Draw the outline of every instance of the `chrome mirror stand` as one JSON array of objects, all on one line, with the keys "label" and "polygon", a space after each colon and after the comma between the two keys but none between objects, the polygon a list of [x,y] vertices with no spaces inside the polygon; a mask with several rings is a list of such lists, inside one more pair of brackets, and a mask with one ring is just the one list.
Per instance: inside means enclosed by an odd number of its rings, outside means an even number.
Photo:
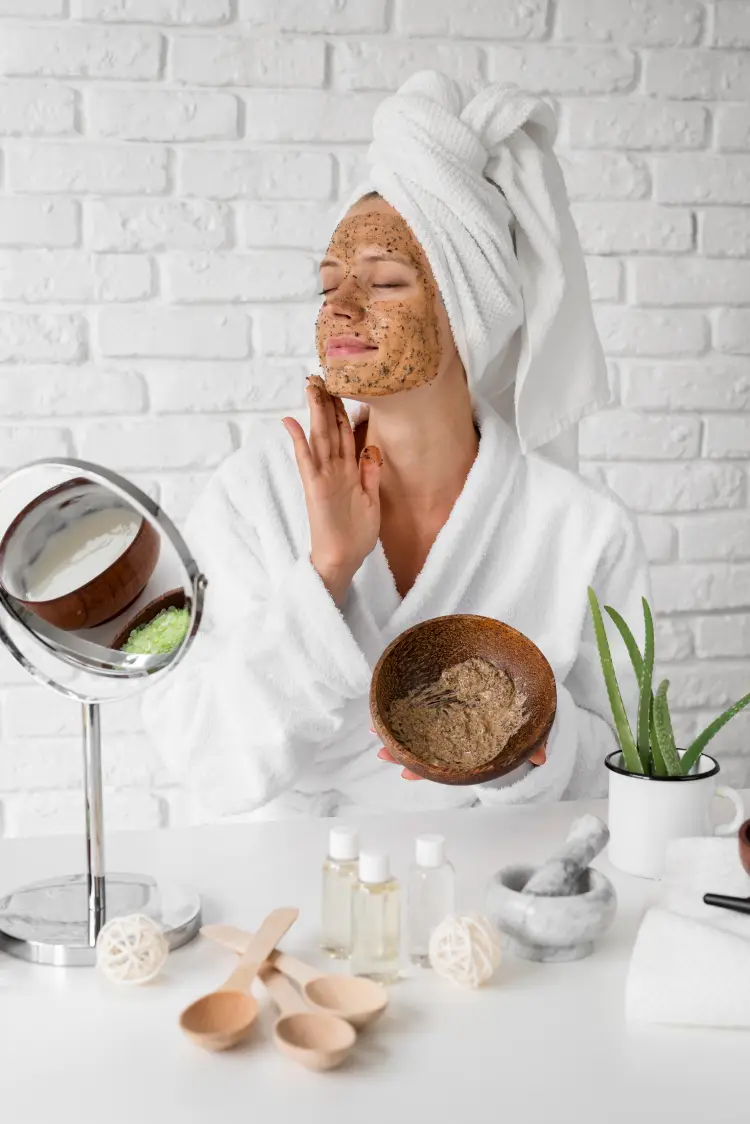
[{"label": "chrome mirror stand", "polygon": [[60,876],[19,888],[0,900],[0,948],[16,957],[42,964],[61,966],[89,966],[95,963],[97,938],[106,920],[134,913],[144,913],[160,924],[172,950],[188,942],[198,933],[201,923],[201,905],[198,895],[183,888],[158,884],[151,876],[122,873],[105,873],[104,820],[99,703],[83,703],[83,740],[86,873]]},{"label": "chrome mirror stand", "polygon": [[12,955],[36,963],[59,966],[87,966],[96,963],[96,941],[104,924],[117,917],[141,912],[159,923],[172,950],[188,942],[198,933],[201,923],[201,902],[195,891],[158,882],[148,875],[105,872],[105,856],[100,703],[130,694],[148,684],[149,677],[159,679],[180,662],[197,632],[201,619],[206,578],[200,573],[181,535],[158,505],[128,481],[96,465],[71,459],[41,461],[23,467],[0,482],[0,492],[10,477],[19,477],[41,466],[82,473],[124,498],[157,528],[176,553],[190,609],[189,633],[168,665],[164,656],[129,656],[100,646],[98,653],[91,642],[40,624],[0,586],[0,642],[35,680],[82,705],[83,783],[86,861],[86,873],[58,876],[16,889],[0,899],[0,948]]}]

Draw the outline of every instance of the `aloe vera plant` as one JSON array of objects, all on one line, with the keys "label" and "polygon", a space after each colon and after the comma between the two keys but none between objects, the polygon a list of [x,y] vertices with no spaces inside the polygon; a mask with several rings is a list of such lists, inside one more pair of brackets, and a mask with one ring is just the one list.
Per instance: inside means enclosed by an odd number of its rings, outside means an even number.
[{"label": "aloe vera plant", "polygon": [[589,586],[588,594],[598,649],[616,731],[626,769],[630,772],[644,775],[678,777],[689,773],[710,741],[726,723],[750,703],[750,692],[714,719],[693,741],[681,757],[676,748],[667,695],[670,681],[663,679],[654,695],[653,674],[655,654],[653,618],[647,599],[643,599],[645,632],[644,651],[640,650],[629,627],[620,614],[610,606],[604,607],[625,643],[639,687],[639,699],[634,736],[623,702],[615,671],[603,617],[595,591]]}]

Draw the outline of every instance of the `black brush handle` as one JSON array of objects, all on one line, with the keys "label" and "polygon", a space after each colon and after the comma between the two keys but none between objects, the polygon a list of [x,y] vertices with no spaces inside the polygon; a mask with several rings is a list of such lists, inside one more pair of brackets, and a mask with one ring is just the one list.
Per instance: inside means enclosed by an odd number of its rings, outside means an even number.
[{"label": "black brush handle", "polygon": [[750,914],[750,898],[735,897],[726,895],[708,893],[702,898],[705,904],[724,908],[743,913]]}]

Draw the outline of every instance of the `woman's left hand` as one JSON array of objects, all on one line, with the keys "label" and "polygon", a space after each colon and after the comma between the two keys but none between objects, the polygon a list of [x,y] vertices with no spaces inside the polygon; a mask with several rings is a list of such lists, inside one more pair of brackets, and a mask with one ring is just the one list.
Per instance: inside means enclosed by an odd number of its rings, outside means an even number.
[{"label": "woman's left hand", "polygon": [[[536,766],[543,765],[546,761],[546,741],[543,746],[533,754],[529,758],[530,763]],[[380,760],[390,763],[399,764],[385,747],[381,747],[377,755]],[[405,768],[400,772],[403,779],[411,781],[425,779]],[[373,734],[376,731],[370,730]]]}]

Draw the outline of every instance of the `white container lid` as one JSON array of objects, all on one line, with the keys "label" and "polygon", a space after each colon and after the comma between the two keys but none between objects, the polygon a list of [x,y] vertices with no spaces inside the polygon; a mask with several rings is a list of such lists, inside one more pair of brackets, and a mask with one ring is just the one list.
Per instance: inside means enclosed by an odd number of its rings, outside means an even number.
[{"label": "white container lid", "polygon": [[339,826],[331,829],[329,836],[329,856],[333,859],[340,861],[352,861],[357,859],[359,852],[359,837],[357,828],[346,826]]},{"label": "white container lid", "polygon": [[422,835],[416,839],[416,862],[420,867],[435,868],[440,867],[445,862],[445,838],[440,835]]},{"label": "white container lid", "polygon": [[387,855],[373,852],[363,851],[359,858],[359,880],[364,883],[373,884],[380,884],[390,880],[390,870],[389,859]]}]

